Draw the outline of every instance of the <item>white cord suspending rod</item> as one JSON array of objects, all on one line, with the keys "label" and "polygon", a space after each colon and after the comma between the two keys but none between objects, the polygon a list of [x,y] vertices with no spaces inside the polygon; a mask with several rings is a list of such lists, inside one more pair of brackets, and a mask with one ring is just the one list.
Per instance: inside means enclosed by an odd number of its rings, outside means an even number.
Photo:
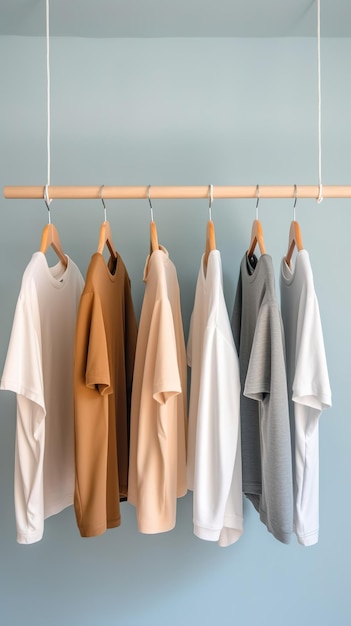
[{"label": "white cord suspending rod", "polygon": [[[51,157],[50,146],[50,58],[49,35],[49,0],[46,0],[46,32],[47,56],[47,186],[4,186],[4,197],[10,199],[45,199],[48,205],[54,199],[101,199],[101,185],[93,186],[50,186]],[[317,0],[317,29],[318,51],[318,165],[319,185],[293,185],[259,186],[259,198],[275,199],[282,198],[305,198],[316,199],[319,203],[324,198],[351,198],[351,185],[342,185],[332,186],[322,185],[321,105],[321,88],[320,19],[320,0]],[[155,199],[203,199],[209,197],[209,185],[202,186],[152,186],[150,190],[150,198]],[[148,199],[149,186],[104,186],[104,199]],[[213,186],[213,199],[234,199],[255,198],[257,194],[257,185],[250,186]]]},{"label": "white cord suspending rod", "polygon": [[319,188],[319,192],[317,200],[318,203],[322,202],[323,198],[322,171],[322,144],[321,121],[321,29],[320,6],[320,0],[317,0],[317,46],[318,68],[318,135],[318,166]]},{"label": "white cord suspending rod", "polygon": [[51,178],[51,144],[50,146],[51,138],[51,113],[50,90],[50,45],[49,22],[49,0],[46,0],[46,43],[47,61],[46,65],[47,69],[47,185],[50,186]]},{"label": "white cord suspending rod", "polygon": [[47,81],[47,183],[44,189],[44,197],[48,211],[48,222],[51,223],[51,218],[50,205],[51,201],[49,193],[49,189],[51,181],[51,113],[50,90],[50,44],[49,21],[49,0],[46,0],[46,59]]}]

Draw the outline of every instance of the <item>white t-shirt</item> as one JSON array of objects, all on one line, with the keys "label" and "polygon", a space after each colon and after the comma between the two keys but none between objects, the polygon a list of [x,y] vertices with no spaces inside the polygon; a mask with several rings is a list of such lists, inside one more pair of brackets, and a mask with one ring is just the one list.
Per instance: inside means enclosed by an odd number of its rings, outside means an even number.
[{"label": "white t-shirt", "polygon": [[49,268],[44,253],[35,252],[25,271],[16,308],[9,346],[0,387],[17,393],[17,415],[15,465],[15,507],[18,543],[30,544],[38,541],[43,537],[44,519],[60,511],[73,503],[74,489],[73,367],[73,360],[75,325],[79,301],[84,284],[83,278],[77,266],[69,258],[66,270],[61,263]]},{"label": "white t-shirt", "polygon": [[294,268],[290,268],[283,259],[281,265],[280,283],[281,295],[281,309],[285,335],[290,416],[292,441],[294,486],[294,530],[301,545],[309,546],[318,542],[319,520],[319,445],[318,424],[321,411],[331,405],[331,395],[319,309],[308,252],[303,249],[297,253]]},{"label": "white t-shirt", "polygon": [[218,249],[209,253],[206,277],[204,271],[202,258],[197,282],[194,307],[191,319],[187,349],[188,363],[191,368],[191,376],[187,470],[188,488],[193,490],[193,512],[194,534],[203,540],[218,541],[220,546],[227,546],[238,540],[243,530],[241,446],[240,429],[240,386],[238,358],[234,342],[223,292],[221,258]]}]

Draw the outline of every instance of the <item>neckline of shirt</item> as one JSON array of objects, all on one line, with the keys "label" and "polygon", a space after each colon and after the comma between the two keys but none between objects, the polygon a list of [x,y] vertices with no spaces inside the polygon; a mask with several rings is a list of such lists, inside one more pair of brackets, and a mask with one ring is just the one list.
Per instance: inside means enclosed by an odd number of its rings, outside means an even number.
[{"label": "neckline of shirt", "polygon": [[169,253],[167,249],[163,246],[159,244],[159,249],[154,251],[146,257],[146,260],[144,268],[143,277],[143,281],[146,282],[148,275],[150,272],[150,265],[155,259],[159,258],[163,260],[169,260]]},{"label": "neckline of shirt", "polygon": [[308,253],[304,249],[297,252],[294,264],[290,266],[286,263],[285,257],[284,256],[281,262],[281,277],[283,281],[286,286],[290,286],[294,282],[298,267],[300,263],[299,259],[304,258]]},{"label": "neckline of shirt", "polygon": [[271,256],[266,253],[260,255],[260,256],[257,260],[257,261],[256,265],[254,269],[252,267],[252,272],[249,271],[249,266],[248,268],[249,261],[247,257],[247,253],[245,252],[242,263],[244,268],[245,274],[245,276],[248,282],[252,282],[255,281],[259,273],[261,265],[266,263],[270,258],[271,260]]},{"label": "neckline of shirt", "polygon": [[39,251],[32,256],[37,256],[41,261],[49,283],[56,289],[64,289],[67,284],[70,275],[71,267],[71,260],[69,256],[65,255],[67,259],[67,267],[65,267],[61,261],[53,266],[49,266],[47,259],[44,253]]},{"label": "neckline of shirt", "polygon": [[104,266],[106,274],[111,281],[111,282],[115,282],[117,279],[120,270],[121,260],[120,255],[117,254],[116,263],[115,273],[113,275],[110,271],[108,265],[111,259],[111,255],[107,263],[106,262],[104,257],[102,253],[97,252],[95,253],[94,253],[92,258],[100,258],[99,262]]},{"label": "neckline of shirt", "polygon": [[211,274],[210,268],[212,264],[211,259],[218,258],[220,258],[220,251],[217,249],[213,249],[215,250],[211,250],[208,257],[206,273],[205,270],[204,265],[204,261],[205,253],[202,255],[201,260],[201,272],[202,280],[205,285],[208,280],[209,274]]}]

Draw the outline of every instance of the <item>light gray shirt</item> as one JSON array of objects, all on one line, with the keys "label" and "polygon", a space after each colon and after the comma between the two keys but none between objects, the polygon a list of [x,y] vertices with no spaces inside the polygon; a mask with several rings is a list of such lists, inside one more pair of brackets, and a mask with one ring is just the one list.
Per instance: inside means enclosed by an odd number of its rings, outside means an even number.
[{"label": "light gray shirt", "polygon": [[262,521],[277,539],[285,543],[289,541],[293,526],[293,491],[291,446],[283,331],[281,318],[276,299],[272,261],[270,255],[264,254],[251,265],[245,254],[242,260],[232,316],[232,330],[239,357],[241,386],[241,420],[243,492],[252,502],[259,513]]}]

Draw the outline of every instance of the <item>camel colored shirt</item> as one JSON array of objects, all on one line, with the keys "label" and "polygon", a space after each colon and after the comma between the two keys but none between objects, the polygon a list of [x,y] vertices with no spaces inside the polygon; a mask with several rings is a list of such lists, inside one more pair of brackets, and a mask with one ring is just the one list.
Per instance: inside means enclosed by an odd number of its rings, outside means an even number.
[{"label": "camel colored shirt", "polygon": [[126,499],[128,490],[128,470],[130,401],[137,331],[137,325],[131,295],[130,280],[121,257],[117,257],[117,265],[111,257],[107,266],[102,254],[95,253],[88,268],[85,287],[81,299],[78,314],[75,343],[74,387],[75,395],[75,442],[76,476],[74,503],[77,523],[82,537],[98,536],[107,529],[120,525],[120,500]]},{"label": "camel colored shirt", "polygon": [[132,397],[131,424],[131,437],[128,499],[136,508],[139,531],[145,533],[158,533],[172,530],[176,521],[176,499],[186,494],[186,392],[186,355],[181,313],[179,287],[175,268],[165,248],[161,247],[147,258],[144,273],[144,280],[146,285],[140,320],[136,352]]}]

